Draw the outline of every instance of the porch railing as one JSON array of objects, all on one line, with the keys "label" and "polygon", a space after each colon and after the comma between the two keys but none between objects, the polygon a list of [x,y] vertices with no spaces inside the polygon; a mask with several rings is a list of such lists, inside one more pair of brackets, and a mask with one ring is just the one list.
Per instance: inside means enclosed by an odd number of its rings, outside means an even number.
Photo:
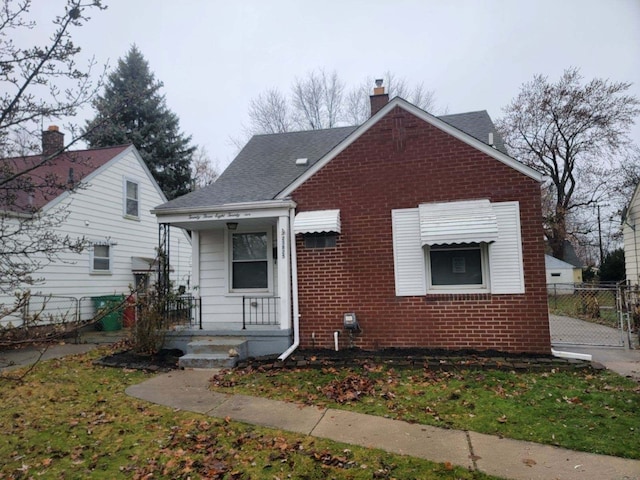
[{"label": "porch railing", "polygon": [[172,299],[167,300],[164,306],[164,317],[169,325],[182,325],[197,326],[202,330],[202,319],[201,298],[188,295],[183,295]]},{"label": "porch railing", "polygon": [[242,310],[243,316],[243,329],[246,329],[247,325],[280,325],[278,311],[279,297],[249,297],[243,296],[243,306]]}]

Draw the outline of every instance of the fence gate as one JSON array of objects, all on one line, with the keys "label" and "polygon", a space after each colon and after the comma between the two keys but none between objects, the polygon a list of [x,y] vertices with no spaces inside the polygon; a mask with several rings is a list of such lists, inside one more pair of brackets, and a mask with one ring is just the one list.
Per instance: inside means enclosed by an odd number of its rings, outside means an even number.
[{"label": "fence gate", "polygon": [[626,286],[615,286],[607,287],[578,284],[551,284],[547,286],[548,292],[549,316],[551,339],[552,345],[577,345],[623,347],[633,345],[632,332],[632,317],[631,313],[632,305],[629,299],[629,293]]}]

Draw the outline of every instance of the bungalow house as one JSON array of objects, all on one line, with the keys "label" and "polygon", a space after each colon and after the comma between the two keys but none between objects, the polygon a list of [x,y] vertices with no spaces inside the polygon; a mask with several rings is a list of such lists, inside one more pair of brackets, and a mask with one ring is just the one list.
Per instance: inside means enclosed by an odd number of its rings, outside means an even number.
[{"label": "bungalow house", "polygon": [[640,183],[636,187],[628,205],[624,210],[622,216],[622,224],[624,240],[625,267],[627,284],[636,286],[640,284],[640,232],[637,231],[640,224]]},{"label": "bungalow house", "polygon": [[[166,199],[134,146],[127,145],[85,150],[67,151],[45,161],[47,157],[64,149],[64,135],[53,126],[43,133],[43,154],[2,160],[3,166],[18,172],[28,170],[36,185],[46,179],[51,188],[40,188],[29,193],[18,190],[17,196],[4,207],[3,223],[18,222],[17,217],[28,218],[34,212],[40,212],[45,217],[61,212],[63,221],[51,228],[59,237],[82,238],[88,241],[87,247],[80,253],[66,252],[49,262],[42,254],[31,255],[30,260],[42,265],[31,275],[38,280],[34,285],[19,285],[17,290],[31,289],[31,311],[41,308],[46,303],[46,309],[58,314],[80,315],[82,320],[90,318],[95,310],[91,297],[118,294],[129,294],[131,286],[152,279],[160,229],[155,218],[150,212],[151,208]],[[172,249],[171,277],[177,285],[188,285],[191,277],[191,243],[186,231],[173,227],[170,232]],[[21,324],[20,314],[2,317],[2,324]],[[8,291],[0,299],[0,306],[10,307],[14,300]],[[79,186],[76,191],[65,186]]]},{"label": "bungalow house", "polygon": [[509,157],[486,111],[436,117],[399,98],[390,99],[379,86],[371,97],[372,116],[360,126],[254,136],[214,184],[154,208],[159,222],[192,230],[193,282],[202,301],[203,329],[212,334],[233,334],[249,339],[249,354],[280,353],[284,359],[296,348],[375,349],[408,347],[550,353],[550,345],[545,278],[540,188],[541,174]]}]

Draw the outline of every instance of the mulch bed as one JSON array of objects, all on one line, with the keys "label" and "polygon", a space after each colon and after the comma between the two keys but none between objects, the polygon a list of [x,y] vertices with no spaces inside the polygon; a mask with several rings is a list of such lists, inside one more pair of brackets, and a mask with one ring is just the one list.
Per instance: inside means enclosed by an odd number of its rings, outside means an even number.
[{"label": "mulch bed", "polygon": [[141,370],[152,372],[166,372],[178,369],[178,358],[184,354],[180,349],[163,349],[153,355],[149,355],[137,353],[131,350],[120,351],[101,358],[94,362],[96,365]]},{"label": "mulch bed", "polygon": [[372,352],[355,348],[338,351],[328,350],[298,350],[283,362],[278,360],[276,356],[247,359],[239,362],[236,368],[259,367],[266,369],[299,368],[304,367],[348,366],[370,362],[384,363],[398,367],[426,367],[432,370],[495,369],[510,371],[548,371],[552,369],[569,370],[592,368],[591,362],[581,360],[557,358],[550,355],[513,354],[495,351],[455,351],[413,348],[407,349],[386,349]]}]

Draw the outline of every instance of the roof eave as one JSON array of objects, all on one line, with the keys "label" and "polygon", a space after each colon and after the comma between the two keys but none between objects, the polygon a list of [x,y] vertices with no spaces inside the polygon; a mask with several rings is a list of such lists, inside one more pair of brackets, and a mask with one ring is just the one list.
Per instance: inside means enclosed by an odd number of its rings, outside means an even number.
[{"label": "roof eave", "polygon": [[292,199],[278,199],[276,200],[271,200],[222,204],[218,205],[191,207],[183,208],[179,207],[175,208],[156,208],[151,210],[151,213],[159,217],[164,216],[186,215],[198,213],[201,214],[218,212],[254,210],[259,210],[273,208],[295,208],[296,204]]}]

